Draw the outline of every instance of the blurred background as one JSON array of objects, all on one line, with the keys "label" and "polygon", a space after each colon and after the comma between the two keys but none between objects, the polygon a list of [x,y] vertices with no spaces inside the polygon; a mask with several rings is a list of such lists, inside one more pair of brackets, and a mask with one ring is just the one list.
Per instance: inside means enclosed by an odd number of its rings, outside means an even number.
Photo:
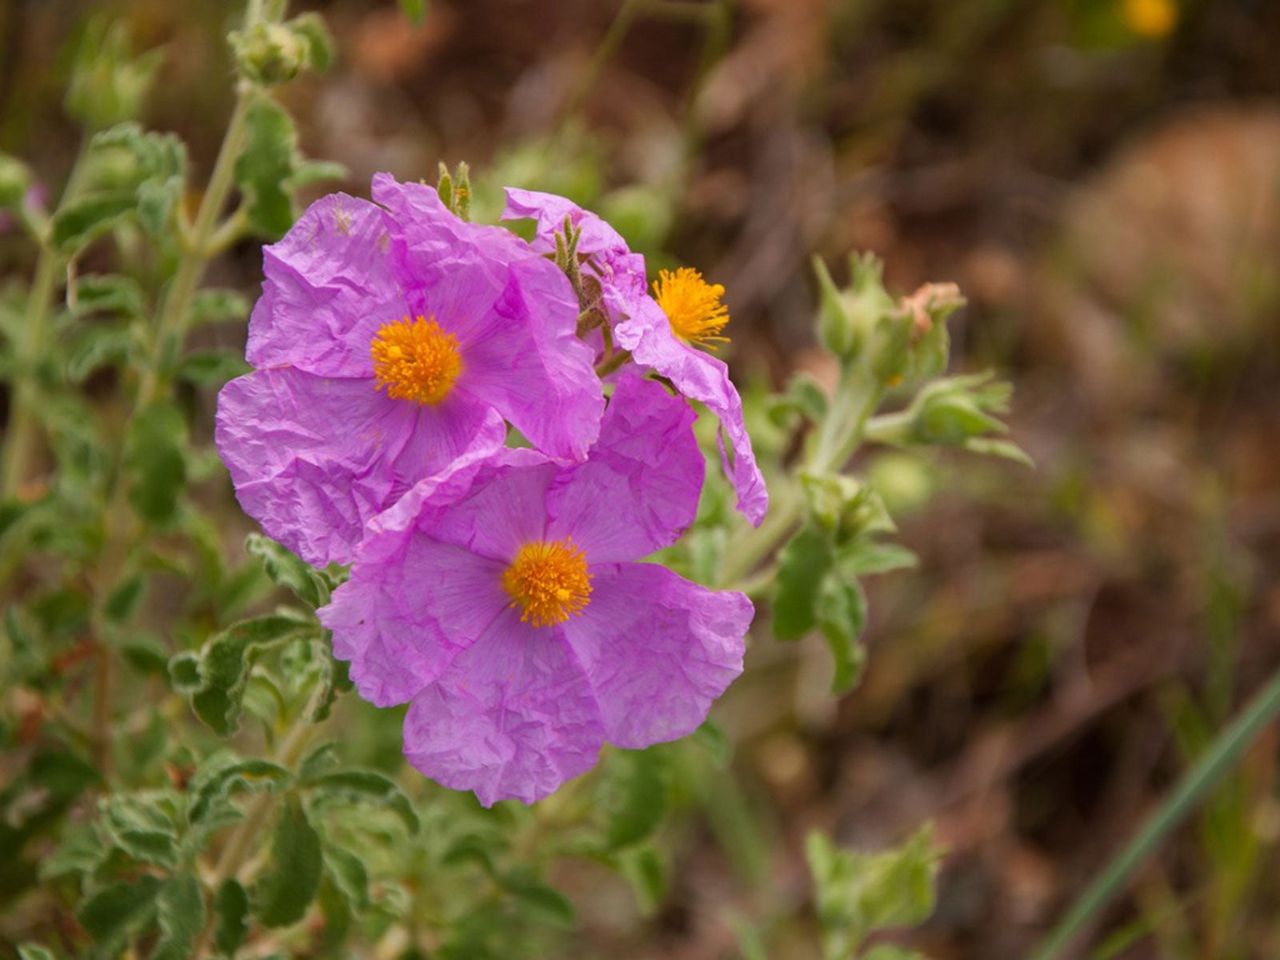
[{"label": "blurred background", "polygon": [[[714,815],[691,821],[673,843],[672,889],[654,914],[643,917],[625,891],[569,864],[556,880],[577,902],[583,956],[704,959],[735,956],[734,916],[767,923],[776,957],[806,956],[787,934],[810,893],[802,839],[815,826],[851,845],[895,843],[928,818],[948,849],[934,918],[906,940],[935,958],[1019,958],[1124,841],[1280,658],[1280,2],[1250,0],[435,0],[416,30],[390,2],[293,3],[323,13],[339,45],[334,69],[283,90],[307,154],[346,165],[349,193],[366,194],[372,172],[433,180],[438,160],[473,165],[479,218],[497,216],[502,183],[562,191],[607,215],[656,266],[691,263],[728,290],[732,367],[745,392],[779,387],[797,369],[832,378],[813,342],[814,254],[841,268],[850,249],[883,256],[890,285],[905,294],[924,281],[957,281],[971,302],[953,325],[960,370],[995,369],[1016,383],[1012,434],[1037,466],[863,450],[861,466],[879,482],[921,567],[871,582],[870,666],[860,687],[838,701],[827,693],[829,662],[820,640],[785,647],[762,635],[719,717],[739,747]],[[210,168],[231,102],[231,68],[222,39],[239,7],[216,0],[0,0],[0,149],[24,157],[50,185],[61,184],[80,136],[60,110],[71,51],[90,16],[125,17],[137,48],[167,51],[145,120],[189,142],[198,183]],[[1089,957],[1275,958],[1280,955],[1278,747],[1274,730],[1101,919]],[[208,282],[255,291],[261,250],[246,242],[213,267]],[[29,247],[0,233],[0,274],[30,273]],[[226,491],[231,543],[248,531]]]}]

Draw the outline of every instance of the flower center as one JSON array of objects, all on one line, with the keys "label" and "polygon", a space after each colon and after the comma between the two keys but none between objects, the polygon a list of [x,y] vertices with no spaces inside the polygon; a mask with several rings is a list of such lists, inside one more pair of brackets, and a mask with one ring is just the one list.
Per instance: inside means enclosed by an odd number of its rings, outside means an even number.
[{"label": "flower center", "polygon": [[673,272],[662,270],[653,285],[656,300],[669,319],[673,332],[687,342],[710,347],[717,342],[728,342],[728,338],[719,334],[730,319],[727,307],[720,302],[726,288],[719,284],[708,284],[697,270],[685,267]]},{"label": "flower center", "polygon": [[389,398],[413,400],[419,404],[437,404],[448,394],[461,369],[461,360],[456,337],[442,329],[434,319],[427,320],[420,316],[411,322],[408,318],[382,325],[370,344],[377,389],[385,388]]},{"label": "flower center", "polygon": [[567,539],[558,541],[533,541],[524,545],[502,576],[503,587],[512,598],[512,605],[522,608],[521,621],[530,623],[535,627],[559,624],[580,613],[588,605],[592,589],[584,552]]}]

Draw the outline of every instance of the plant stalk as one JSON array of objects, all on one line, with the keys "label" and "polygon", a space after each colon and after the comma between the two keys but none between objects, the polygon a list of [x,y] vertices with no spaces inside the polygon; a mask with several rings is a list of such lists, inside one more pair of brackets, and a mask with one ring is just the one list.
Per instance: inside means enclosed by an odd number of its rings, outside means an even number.
[{"label": "plant stalk", "polygon": [[1072,906],[1032,955],[1032,960],[1052,960],[1068,947],[1095,915],[1117,895],[1134,872],[1237,764],[1264,729],[1280,715],[1280,670],[1276,670],[1263,689],[1228,728],[1224,729],[1142,829],[1076,900]]}]

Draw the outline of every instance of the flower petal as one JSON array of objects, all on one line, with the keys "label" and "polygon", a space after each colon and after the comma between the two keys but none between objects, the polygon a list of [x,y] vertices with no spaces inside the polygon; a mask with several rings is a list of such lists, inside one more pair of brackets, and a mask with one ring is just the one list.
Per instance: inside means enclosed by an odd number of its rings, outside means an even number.
[{"label": "flower petal", "polygon": [[446,673],[415,696],[404,722],[405,753],[411,764],[429,777],[452,789],[472,790],[486,807],[501,799],[518,799],[528,804],[548,795],[565,782],[594,766],[604,738],[598,706],[581,667],[558,630],[521,625],[515,611],[507,610],[495,620],[483,637],[456,656]]},{"label": "flower petal", "polygon": [[600,438],[586,462],[563,472],[547,494],[548,536],[553,539],[571,537],[586,553],[592,563],[634,560],[674,542],[694,519],[705,473],[705,463],[692,430],[695,413],[682,398],[672,396],[663,386],[632,373],[620,379],[602,423]]},{"label": "flower petal", "polygon": [[374,197],[388,208],[395,266],[414,312],[433,317],[459,340],[464,368],[454,389],[493,406],[538,448],[558,459],[582,460],[597,436],[603,405],[603,391],[594,371],[594,351],[575,336],[579,304],[567,279],[551,262],[504,229],[465,223],[445,208],[433,189],[417,184],[401,184],[383,173],[374,178]]},{"label": "flower petal", "polygon": [[593,589],[590,602],[580,615],[570,618],[561,628],[583,667],[600,707],[607,739],[620,747],[637,748],[682,737],[694,731],[706,718],[710,705],[742,671],[744,638],[753,617],[752,603],[741,593],[710,591],[656,564],[628,563],[592,567]]},{"label": "flower petal", "polygon": [[[646,296],[631,303],[630,316],[615,327],[615,339],[622,348],[630,351],[635,362],[668,379],[681,394],[706,405],[720,419],[722,460],[726,471],[737,492],[738,509],[757,527],[768,509],[768,495],[763,476],[757,464],[744,421],[741,399],[729,376],[727,366],[717,358],[687,345],[672,334],[668,320],[656,303]],[[726,450],[724,441],[727,435],[732,454]]]},{"label": "flower petal", "polygon": [[505,428],[495,412],[461,397],[450,396],[437,407],[390,399],[375,389],[372,379],[327,379],[287,367],[257,371],[229,382],[219,394],[215,438],[220,453],[229,470],[242,507],[272,536],[313,564],[349,563],[370,519],[395,502],[413,483],[442,469],[467,452],[494,452],[505,440]]},{"label": "flower petal", "polygon": [[340,193],[327,196],[313,203],[281,241],[264,248],[264,291],[250,317],[246,358],[256,367],[291,365],[310,373],[327,376],[372,376],[372,364],[369,345],[379,325],[406,317],[409,309],[391,267],[390,246],[382,210],[372,203]]},{"label": "flower petal", "polygon": [[500,584],[503,565],[452,545],[440,543],[414,531],[392,531],[372,535],[360,549],[349,580],[337,588],[330,604],[317,611],[321,622],[333,632],[334,655],[351,663],[351,677],[362,696],[379,707],[404,703],[445,672],[455,655],[477,641],[510,603]]},{"label": "flower petal", "polygon": [[581,461],[598,436],[604,405],[603,388],[593,369],[593,350],[575,336],[577,305],[567,280],[548,260],[537,259],[511,264],[508,284],[486,319],[474,332],[474,339],[462,345],[465,369],[456,386],[459,391],[491,404],[538,449],[557,459]]}]

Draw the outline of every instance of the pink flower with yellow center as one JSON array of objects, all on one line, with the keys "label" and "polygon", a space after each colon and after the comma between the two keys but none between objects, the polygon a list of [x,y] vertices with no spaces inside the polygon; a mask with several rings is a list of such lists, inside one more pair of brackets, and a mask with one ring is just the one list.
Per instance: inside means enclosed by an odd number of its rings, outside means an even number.
[{"label": "pink flower with yellow center", "polygon": [[466,457],[436,477],[421,482],[371,524],[348,579],[319,614],[361,695],[380,707],[409,702],[404,731],[406,756],[420,771],[450,788],[472,790],[485,806],[509,797],[532,803],[593,766],[604,742],[635,749],[690,734],[704,721],[710,706],[740,672],[753,606],[743,594],[702,588],[657,564],[636,561],[678,539],[695,515],[706,465],[692,432],[693,412],[685,402],[632,372],[620,377],[586,462],[565,466],[527,448]]},{"label": "pink flower with yellow center", "polygon": [[246,358],[258,369],[225,385],[219,397],[215,439],[243,507],[269,534],[312,563],[349,562],[370,518],[393,504],[410,486],[470,454],[495,451],[505,443],[507,421],[554,460],[580,461],[597,436],[604,400],[590,348],[575,337],[578,306],[568,281],[550,262],[506,230],[462,222],[445,207],[431,188],[379,175],[373,179],[373,203],[337,193],[314,203],[284,238],[264,251],[264,289],[251,317]]},{"label": "pink flower with yellow center", "polygon": [[661,271],[651,296],[647,287],[644,257],[631,251],[621,236],[603,219],[560,196],[508,187],[505,219],[531,218],[537,222],[533,248],[548,252],[554,250],[555,233],[564,229],[566,220],[581,231],[577,251],[585,260],[581,273],[598,285],[615,346],[629,353],[632,363],[668,379],[681,394],[706,406],[720,420],[719,444],[724,470],[736,490],[738,509],[756,526],[761,522],[768,508],[768,493],[745,426],[741,400],[724,362],[706,351],[728,341],[723,332],[729,321],[722,285],[707,282],[696,270]]}]

